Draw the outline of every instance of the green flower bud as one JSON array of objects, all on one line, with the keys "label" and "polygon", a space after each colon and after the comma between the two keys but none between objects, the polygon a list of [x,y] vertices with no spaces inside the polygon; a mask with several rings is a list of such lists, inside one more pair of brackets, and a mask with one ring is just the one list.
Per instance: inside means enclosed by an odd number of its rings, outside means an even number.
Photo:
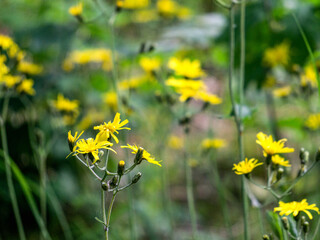
[{"label": "green flower bud", "polygon": [[309,222],[308,221],[304,221],[302,224],[303,231],[305,234],[308,233],[309,229]]},{"label": "green flower bud", "polygon": [[134,161],[135,164],[140,164],[143,159],[143,153],[144,149],[140,147],[139,148],[136,154]]},{"label": "green flower bud", "polygon": [[278,181],[282,178],[284,171],[284,169],[280,167],[277,171],[276,178],[277,182]]},{"label": "green flower bud", "polygon": [[124,172],[125,167],[125,163],[122,159],[118,164],[118,170],[117,171],[120,176],[122,176]]},{"label": "green flower bud", "polygon": [[107,183],[103,182],[102,181],[101,186],[104,191],[107,191],[108,189],[109,188]]},{"label": "green flower bud", "polygon": [[118,180],[119,178],[117,174],[116,176],[115,176],[109,181],[109,185],[111,188],[115,188],[117,186]]},{"label": "green flower bud", "polygon": [[264,240],[270,240],[270,239],[269,235],[265,234],[264,234],[262,238]]},{"label": "green flower bud", "polygon": [[138,182],[140,179],[142,175],[141,172],[138,172],[132,179],[132,183],[134,184]]},{"label": "green flower bud", "polygon": [[320,161],[320,148],[319,148],[316,155],[316,161]]},{"label": "green flower bud", "polygon": [[288,231],[290,227],[289,222],[287,217],[282,217],[281,219],[284,229]]},{"label": "green flower bud", "polygon": [[301,164],[304,165],[308,163],[309,159],[309,152],[307,151],[303,148],[300,149],[300,153],[299,155]]}]

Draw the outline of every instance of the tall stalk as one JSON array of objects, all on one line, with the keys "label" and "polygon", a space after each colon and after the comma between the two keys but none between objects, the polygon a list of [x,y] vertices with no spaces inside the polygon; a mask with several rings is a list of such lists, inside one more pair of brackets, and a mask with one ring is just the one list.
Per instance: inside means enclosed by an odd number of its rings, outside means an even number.
[{"label": "tall stalk", "polygon": [[26,238],[21,218],[19,208],[15,191],[12,177],[12,173],[10,164],[10,160],[7,141],[6,131],[5,124],[7,116],[9,102],[9,98],[8,94],[6,94],[4,100],[2,114],[0,119],[1,137],[2,145],[4,154],[5,166],[5,170],[7,181],[9,192],[14,213],[14,214],[17,224],[20,239],[25,240]]}]

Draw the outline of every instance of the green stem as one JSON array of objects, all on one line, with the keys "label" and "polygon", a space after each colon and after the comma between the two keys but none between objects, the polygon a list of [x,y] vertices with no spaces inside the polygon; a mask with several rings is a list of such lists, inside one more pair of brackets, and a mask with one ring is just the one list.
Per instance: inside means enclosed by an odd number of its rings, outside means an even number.
[{"label": "green stem", "polygon": [[[245,0],[241,1],[240,25],[240,42],[241,46],[240,51],[240,71],[239,94],[239,115],[238,134],[240,158],[240,161],[242,161],[244,157],[243,140],[243,134],[242,113],[243,99],[245,71],[245,50],[246,46],[245,41],[245,16],[246,4]],[[249,204],[247,195],[246,191],[245,178],[246,177],[242,176],[241,183],[242,197],[243,203],[244,237],[245,240],[250,240],[249,231]]]},{"label": "green stem", "polygon": [[41,149],[39,149],[39,153],[40,169],[40,203],[41,215],[44,222],[45,228],[46,226],[46,159],[45,154],[43,154]]},{"label": "green stem", "polygon": [[193,240],[196,240],[197,238],[197,226],[196,213],[194,199],[193,193],[192,178],[192,170],[187,158],[186,156],[184,160],[185,164],[186,178],[187,196],[189,212],[191,220],[192,230],[192,236]]},{"label": "green stem", "polygon": [[105,239],[108,240],[108,227],[107,223],[106,210],[106,193],[101,187],[101,203],[103,215],[103,221],[105,225],[104,227],[105,235]]},{"label": "green stem", "polygon": [[311,239],[311,240],[315,240],[317,236],[320,226],[320,217],[318,217],[318,219],[317,226]]},{"label": "green stem", "polygon": [[12,177],[12,173],[10,164],[10,160],[7,142],[5,123],[7,116],[9,101],[9,97],[7,94],[4,99],[3,109],[1,119],[0,117],[1,133],[1,138],[3,150],[4,151],[5,169],[7,181],[9,192],[14,213],[17,224],[20,239],[24,240],[26,239],[24,230],[20,214],[19,208],[15,191]]}]

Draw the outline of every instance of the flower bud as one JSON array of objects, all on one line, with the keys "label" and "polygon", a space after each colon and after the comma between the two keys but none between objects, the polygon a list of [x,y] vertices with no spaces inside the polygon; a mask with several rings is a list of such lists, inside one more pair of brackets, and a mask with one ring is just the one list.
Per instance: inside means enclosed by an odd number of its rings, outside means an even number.
[{"label": "flower bud", "polygon": [[307,163],[308,163],[309,159],[309,152],[307,151],[303,148],[300,149],[300,153],[299,155],[301,164],[304,165]]},{"label": "flower bud", "polygon": [[134,184],[138,182],[140,179],[142,175],[141,172],[138,172],[132,179],[132,183]]},{"label": "flower bud", "polygon": [[118,170],[117,171],[120,176],[122,176],[124,172],[125,167],[125,163],[122,159],[118,164]]},{"label": "flower bud", "polygon": [[109,181],[109,186],[112,188],[116,187],[118,182],[119,177],[118,176],[117,174],[116,176],[115,176],[110,180]]},{"label": "flower bud", "polygon": [[270,240],[270,239],[269,235],[265,234],[264,234],[262,238],[264,240]]},{"label": "flower bud", "polygon": [[303,231],[305,234],[308,233],[309,229],[309,222],[308,221],[304,221],[302,224]]},{"label": "flower bud", "polygon": [[144,149],[140,147],[139,148],[136,154],[134,161],[135,164],[140,164],[143,159],[143,153]]},{"label": "flower bud", "polygon": [[289,222],[287,217],[282,217],[281,219],[284,229],[288,231],[290,227]]},{"label": "flower bud", "polygon": [[277,182],[278,181],[282,178],[284,171],[284,169],[280,167],[277,171],[276,178]]},{"label": "flower bud", "polygon": [[103,182],[102,181],[101,186],[104,191],[107,191],[108,189],[109,188],[107,183]]}]

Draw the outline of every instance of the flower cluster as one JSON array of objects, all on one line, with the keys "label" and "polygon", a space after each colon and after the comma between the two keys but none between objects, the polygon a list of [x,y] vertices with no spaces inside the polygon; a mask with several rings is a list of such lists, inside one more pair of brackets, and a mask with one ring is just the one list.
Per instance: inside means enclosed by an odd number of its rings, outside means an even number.
[{"label": "flower cluster", "polygon": [[63,63],[63,69],[66,71],[70,71],[74,69],[75,65],[76,64],[83,65],[91,63],[97,64],[101,64],[102,69],[106,71],[110,71],[112,68],[112,55],[110,49],[98,48],[96,49],[77,50],[70,53]]}]

